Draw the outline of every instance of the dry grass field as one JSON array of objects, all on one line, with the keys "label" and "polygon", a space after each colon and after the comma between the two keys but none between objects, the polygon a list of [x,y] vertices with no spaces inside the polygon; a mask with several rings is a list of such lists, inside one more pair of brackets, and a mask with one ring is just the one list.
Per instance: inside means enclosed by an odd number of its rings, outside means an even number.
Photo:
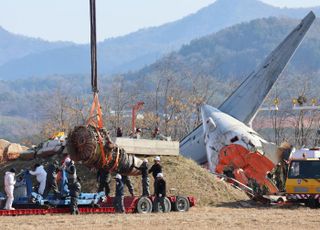
[{"label": "dry grass field", "polygon": [[260,207],[243,208],[231,207],[196,207],[185,213],[176,213],[174,212],[162,214],[158,214],[154,213],[150,214],[104,214],[71,216],[66,214],[62,215],[28,216],[6,217],[0,217],[0,226],[1,230],[8,229],[13,230],[27,229],[25,230],[48,229],[58,229],[56,230],[66,229],[70,230],[75,229],[141,229],[234,229],[313,229],[319,229],[320,223],[320,209],[311,209],[302,207],[289,209],[288,208]]}]

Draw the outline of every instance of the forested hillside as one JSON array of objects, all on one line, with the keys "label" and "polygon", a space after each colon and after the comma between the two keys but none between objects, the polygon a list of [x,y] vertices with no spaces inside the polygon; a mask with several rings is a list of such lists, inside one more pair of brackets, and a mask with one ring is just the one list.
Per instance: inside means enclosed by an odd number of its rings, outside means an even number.
[{"label": "forested hillside", "polygon": [[[130,127],[130,110],[132,105],[141,100],[146,103],[144,109],[145,119],[138,121],[138,125],[148,131],[160,123],[164,133],[178,139],[189,132],[199,124],[201,118],[199,107],[202,103],[207,103],[217,106],[237,87],[244,77],[250,73],[285,37],[298,23],[297,20],[269,18],[240,24],[194,41],[155,63],[139,71],[110,77],[99,75],[99,83],[100,93],[106,124],[111,131],[119,126],[123,126],[128,134]],[[10,122],[0,122],[0,136],[14,141],[30,135],[29,139],[35,141],[47,136],[56,129],[67,130],[77,124],[82,124],[86,119],[92,98],[90,88],[90,75],[52,75],[44,78],[37,77],[21,80],[1,81],[0,104],[2,119]],[[320,82],[318,77],[319,67],[320,30],[318,21],[316,21],[286,70],[275,87],[266,103],[269,104],[276,95],[285,106],[291,105],[291,99],[304,93],[307,98],[319,97],[317,90]]]},{"label": "forested hillside", "polygon": [[[106,39],[98,44],[98,63],[100,73],[107,74],[124,73],[128,71],[135,71],[154,62],[170,52],[178,50],[182,45],[186,45],[192,40],[222,30],[229,26],[259,18],[274,16],[281,17],[302,18],[312,9],[308,8],[291,9],[274,7],[261,2],[257,0],[217,0],[212,4],[198,11],[179,20],[155,27],[145,28],[121,37],[111,38]],[[24,40],[28,38],[21,37],[20,40],[10,39],[2,39],[0,35],[0,79],[13,79],[26,78],[32,76],[46,76],[54,74],[66,75],[67,74],[85,74],[90,73],[89,56],[89,45],[70,45],[66,47],[47,50],[31,46],[32,50],[26,49],[29,47]],[[320,11],[319,7],[312,8],[317,16]],[[12,49],[1,49],[3,45],[6,47],[13,47],[17,52],[16,54]],[[44,41],[34,39],[33,42],[38,42],[40,47]],[[216,69],[216,65],[211,67]],[[247,63],[238,63],[241,65]],[[225,69],[228,67],[220,67]],[[10,37],[17,37],[13,35]]]}]

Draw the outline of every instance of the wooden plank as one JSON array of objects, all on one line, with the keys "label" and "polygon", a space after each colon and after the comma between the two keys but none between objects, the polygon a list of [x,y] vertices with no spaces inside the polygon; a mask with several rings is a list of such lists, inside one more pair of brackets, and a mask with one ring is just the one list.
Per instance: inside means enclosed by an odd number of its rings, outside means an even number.
[{"label": "wooden plank", "polygon": [[175,141],[150,140],[148,139],[138,139],[126,138],[120,137],[122,138],[115,138],[114,142],[119,146],[122,148],[124,148],[126,152],[130,154],[141,155],[151,155],[149,156],[162,155],[175,156],[179,155],[179,142]]}]

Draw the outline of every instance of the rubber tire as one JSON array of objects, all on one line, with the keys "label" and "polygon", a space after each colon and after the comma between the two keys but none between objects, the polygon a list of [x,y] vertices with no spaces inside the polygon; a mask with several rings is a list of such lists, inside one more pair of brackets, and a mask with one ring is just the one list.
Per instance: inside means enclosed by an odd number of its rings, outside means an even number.
[{"label": "rubber tire", "polygon": [[153,209],[152,201],[147,197],[141,197],[138,201],[137,203],[136,210],[139,213],[143,213],[143,214],[147,213],[151,213]]},{"label": "rubber tire", "polygon": [[181,196],[177,196],[176,198],[176,202],[174,204],[174,210],[180,212],[186,212],[188,211],[190,207],[190,203],[188,199],[188,198]]},{"label": "rubber tire", "polygon": [[[169,198],[165,197],[164,201],[165,209],[164,213],[170,212],[171,210],[171,206],[172,208],[171,204],[171,200],[170,202]],[[158,212],[163,212],[163,211],[160,205],[158,204],[157,206],[155,203],[154,207],[155,205],[154,210],[155,212],[160,211]]]},{"label": "rubber tire", "polygon": [[313,198],[309,198],[306,202],[306,206],[313,209],[316,208],[317,208],[318,204],[317,206],[318,201]]},{"label": "rubber tire", "polygon": [[281,204],[285,203],[284,199],[280,197],[281,198],[278,198],[276,203]]}]

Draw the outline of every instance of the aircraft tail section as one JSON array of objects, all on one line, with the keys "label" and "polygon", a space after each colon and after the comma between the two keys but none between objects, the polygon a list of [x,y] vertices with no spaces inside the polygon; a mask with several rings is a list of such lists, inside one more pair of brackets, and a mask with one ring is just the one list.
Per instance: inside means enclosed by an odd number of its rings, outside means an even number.
[{"label": "aircraft tail section", "polygon": [[284,69],[303,39],[315,19],[314,13],[310,12],[301,22],[278,46],[265,60],[258,68],[256,71],[249,75],[245,81],[237,88],[229,98],[228,97],[218,109],[247,124],[252,120],[274,84]]},{"label": "aircraft tail section", "polygon": [[[315,19],[314,13],[310,12],[301,22],[280,44],[253,73],[248,76],[244,81],[222,104],[218,109],[227,114],[232,116],[243,123],[248,124],[252,120],[274,84],[284,69],[303,39]],[[180,141],[180,153],[185,156],[194,160],[198,163],[205,163],[206,159],[206,150],[204,142],[203,130],[202,123],[200,125]]]}]

